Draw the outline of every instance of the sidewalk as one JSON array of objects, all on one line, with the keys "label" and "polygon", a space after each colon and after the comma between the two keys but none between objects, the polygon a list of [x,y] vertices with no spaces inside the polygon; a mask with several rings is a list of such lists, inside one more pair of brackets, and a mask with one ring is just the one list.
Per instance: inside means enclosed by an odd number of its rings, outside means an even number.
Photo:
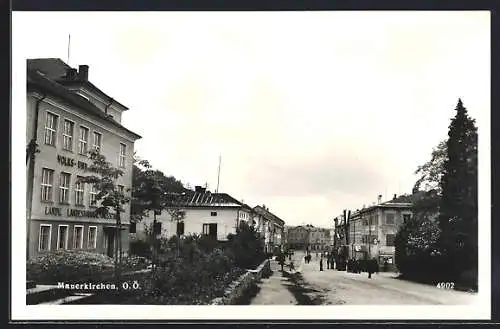
[{"label": "sidewalk", "polygon": [[256,296],[252,300],[250,305],[296,305],[297,303],[296,299],[286,286],[289,285],[287,278],[283,277],[279,267],[275,260],[271,260],[271,268],[273,272],[269,278],[262,278],[260,283],[258,283],[259,291]]}]

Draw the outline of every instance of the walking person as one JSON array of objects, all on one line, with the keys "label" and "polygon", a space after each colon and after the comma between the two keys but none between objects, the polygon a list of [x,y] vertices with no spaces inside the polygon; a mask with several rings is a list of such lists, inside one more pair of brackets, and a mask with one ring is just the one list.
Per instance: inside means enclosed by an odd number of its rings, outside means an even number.
[{"label": "walking person", "polygon": [[372,279],[371,278],[372,274],[376,272],[377,270],[378,264],[375,258],[369,260],[367,265],[368,269],[368,278]]},{"label": "walking person", "polygon": [[330,259],[328,255],[326,257],[327,269],[330,269]]},{"label": "walking person", "polygon": [[323,271],[323,257],[321,257],[320,260],[320,271]]},{"label": "walking person", "polygon": [[280,253],[278,257],[278,263],[280,264],[281,268],[281,272],[284,272],[285,256],[283,253]]}]

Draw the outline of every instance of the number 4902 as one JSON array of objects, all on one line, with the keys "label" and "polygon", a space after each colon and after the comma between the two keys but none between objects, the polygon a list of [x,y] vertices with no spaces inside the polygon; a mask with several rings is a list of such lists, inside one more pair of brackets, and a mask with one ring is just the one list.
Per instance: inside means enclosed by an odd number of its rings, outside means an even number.
[{"label": "number 4902", "polygon": [[454,282],[440,282],[437,284],[437,288],[446,289],[454,289]]}]

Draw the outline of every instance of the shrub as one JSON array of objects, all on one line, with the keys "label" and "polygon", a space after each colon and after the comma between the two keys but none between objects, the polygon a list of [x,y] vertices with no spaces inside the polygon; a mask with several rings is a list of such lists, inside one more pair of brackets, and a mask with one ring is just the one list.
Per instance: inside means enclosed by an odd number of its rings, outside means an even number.
[{"label": "shrub", "polygon": [[130,243],[130,248],[129,250],[130,254],[143,257],[150,258],[151,258],[152,255],[151,248],[150,244],[143,240],[135,240]]},{"label": "shrub", "polygon": [[260,237],[253,227],[248,226],[246,223],[242,222],[238,230],[237,234],[230,237],[227,249],[231,252],[234,257],[236,266],[243,268],[255,268],[266,258],[266,254],[264,252],[264,246]]},{"label": "shrub", "polygon": [[122,259],[122,263],[121,263],[123,270],[130,271],[139,270],[147,268],[151,263],[151,262],[148,258],[144,257],[131,255],[131,256]]},{"label": "shrub", "polygon": [[396,247],[395,259],[398,268],[404,277],[411,279],[433,283],[446,278],[445,269],[449,267],[448,257],[442,254],[439,249],[437,244],[439,239],[440,231],[437,223],[426,217],[416,216],[403,224],[397,234],[395,243]]},{"label": "shrub", "polygon": [[[27,280],[33,280],[40,284],[45,283],[49,283],[54,284],[58,282],[67,282],[85,279],[98,281],[104,277],[112,277],[114,270],[114,259],[106,255],[98,253],[79,250],[58,250],[41,254],[27,261]],[[131,256],[122,259],[122,271],[132,271],[146,268],[151,262],[143,257]]]},{"label": "shrub", "polygon": [[60,250],[56,251],[43,253],[27,261],[27,280],[34,280],[38,283],[53,283],[76,280],[88,277],[92,277],[98,274],[108,273],[112,273],[114,266],[114,260],[106,255],[86,251],[74,250]]}]

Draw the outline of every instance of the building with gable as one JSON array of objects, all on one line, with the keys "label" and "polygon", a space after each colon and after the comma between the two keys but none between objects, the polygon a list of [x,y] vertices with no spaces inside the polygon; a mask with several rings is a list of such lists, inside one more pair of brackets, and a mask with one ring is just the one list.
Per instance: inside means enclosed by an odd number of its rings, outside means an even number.
[{"label": "building with gable", "polygon": [[[88,151],[95,149],[105,156],[107,161],[123,171],[124,175],[118,180],[119,188],[126,192],[131,186],[134,146],[135,141],[142,137],[122,125],[122,114],[129,109],[92,84],[88,79],[89,69],[88,65],[80,65],[77,71],[58,58],[27,59],[27,113],[26,130],[27,152],[27,195],[26,199],[27,237],[27,257],[31,257],[43,252],[62,249],[83,249],[106,254],[113,257],[114,246],[117,242],[115,222],[112,214],[106,218],[100,218],[95,213],[95,199],[98,191],[90,185],[77,182],[79,177],[85,175],[85,170],[90,164]],[[127,204],[121,217],[122,225],[121,244],[126,255],[128,248],[128,234],[130,218],[130,208]]]}]

